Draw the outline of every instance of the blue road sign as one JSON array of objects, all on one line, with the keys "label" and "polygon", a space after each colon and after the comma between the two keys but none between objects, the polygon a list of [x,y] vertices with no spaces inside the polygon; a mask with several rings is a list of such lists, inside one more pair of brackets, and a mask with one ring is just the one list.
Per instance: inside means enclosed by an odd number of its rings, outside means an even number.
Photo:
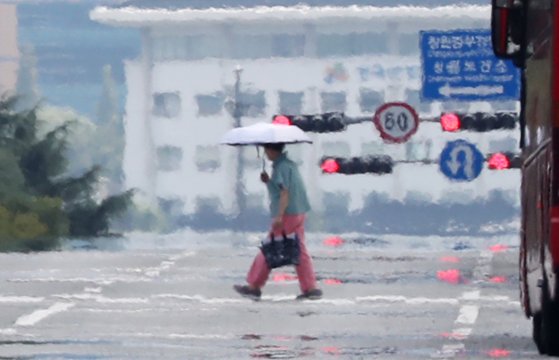
[{"label": "blue road sign", "polygon": [[493,54],[490,30],[477,29],[479,30],[427,31],[420,31],[420,44],[422,60],[422,97],[426,100],[457,100],[472,101],[495,100],[518,100],[520,93],[520,77],[519,72],[509,60],[499,59]]},{"label": "blue road sign", "polygon": [[439,165],[441,172],[451,180],[460,181],[471,181],[478,177],[483,169],[484,157],[475,145],[464,140],[456,140],[447,143],[440,156]]}]

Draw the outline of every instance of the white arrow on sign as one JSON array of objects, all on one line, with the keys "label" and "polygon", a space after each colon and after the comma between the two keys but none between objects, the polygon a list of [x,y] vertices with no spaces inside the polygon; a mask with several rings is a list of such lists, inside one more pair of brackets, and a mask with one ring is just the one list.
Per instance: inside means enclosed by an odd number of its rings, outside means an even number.
[{"label": "white arrow on sign", "polygon": [[[464,174],[468,180],[473,180],[476,176],[473,168],[474,162],[474,154],[472,149],[469,145],[461,144],[452,149],[450,156],[450,160],[447,161],[447,165],[454,175],[457,175],[462,166],[464,170]],[[458,160],[458,155],[462,152],[465,156],[465,160],[463,163]]]},{"label": "white arrow on sign", "polygon": [[474,87],[451,87],[448,83],[443,86],[439,88],[439,93],[444,96],[449,97],[453,95],[480,95],[482,96],[504,94],[504,87],[501,85],[492,86],[482,85]]}]

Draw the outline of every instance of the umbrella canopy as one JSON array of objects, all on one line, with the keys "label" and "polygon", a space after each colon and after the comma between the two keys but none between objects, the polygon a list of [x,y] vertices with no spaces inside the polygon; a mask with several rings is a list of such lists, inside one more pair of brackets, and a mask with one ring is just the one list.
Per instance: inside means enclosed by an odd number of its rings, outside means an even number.
[{"label": "umbrella canopy", "polygon": [[221,144],[234,145],[256,145],[270,143],[284,143],[288,144],[299,143],[313,143],[306,133],[296,126],[267,123],[257,123],[253,125],[243,127],[235,128],[229,131],[222,137]]}]

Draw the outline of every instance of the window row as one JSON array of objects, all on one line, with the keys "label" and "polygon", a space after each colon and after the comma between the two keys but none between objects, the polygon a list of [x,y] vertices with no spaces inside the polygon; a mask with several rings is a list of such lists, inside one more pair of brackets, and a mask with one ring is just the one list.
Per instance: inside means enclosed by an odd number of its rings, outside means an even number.
[{"label": "window row", "polygon": [[[300,57],[304,56],[321,58],[330,57],[360,56],[372,54],[385,54],[389,51],[396,51],[398,55],[411,55],[419,52],[418,46],[419,40],[418,34],[393,34],[368,32],[370,33],[326,34],[317,34],[310,40],[303,34],[238,34],[214,35],[210,34],[196,35],[157,36],[153,38],[153,56],[155,61],[188,60],[195,60],[209,58],[254,59],[277,57]],[[389,46],[388,41],[394,41],[394,45]]]},{"label": "window row", "polygon": [[[206,94],[199,94],[194,97],[197,107],[197,115],[201,117],[221,115],[225,109],[231,116],[239,111],[242,117],[260,117],[266,114],[267,104],[265,90],[250,90],[240,93],[237,105],[230,91],[222,91]],[[166,118],[177,118],[181,113],[181,97],[179,92],[154,93],[152,112],[154,116]],[[302,114],[305,107],[305,94],[301,92],[278,91],[278,113],[282,114],[297,115]],[[324,91],[319,93],[321,112],[345,112],[348,105],[347,93],[343,91],[335,92]],[[374,113],[378,107],[386,101],[384,92],[362,87],[359,91],[358,103],[361,113]],[[420,113],[429,113],[431,109],[431,102],[421,102],[420,90],[406,89],[404,101],[411,105]],[[470,104],[466,102],[449,101],[442,104],[442,111],[468,111]],[[492,102],[492,107],[497,111],[516,111],[516,101]]]},{"label": "window row", "polygon": [[[161,146],[156,149],[156,158],[158,171],[167,172],[177,171],[181,169],[183,160],[183,151],[181,147],[167,145],[165,146]],[[195,161],[198,171],[205,172],[213,172],[221,166],[221,159],[219,147],[216,145],[207,145],[209,146],[200,145],[196,147]]]},{"label": "window row", "polygon": [[[265,90],[254,90],[242,92],[237,100],[223,91],[206,94],[199,94],[194,97],[197,107],[197,115],[202,117],[209,116],[221,115],[224,110],[232,114],[239,112],[243,117],[260,117],[265,115],[267,106]],[[179,92],[169,92],[165,93],[154,93],[152,114],[159,117],[168,118],[174,118],[179,116],[181,112],[181,98]],[[293,115],[302,114],[305,107],[305,94],[301,92],[278,91],[278,113]],[[324,91],[319,93],[321,112],[345,112],[348,106],[347,93],[343,91],[333,92]],[[366,88],[360,88],[358,100],[360,110],[364,113],[374,113],[379,106],[384,103],[384,92]],[[431,103],[421,103],[418,90],[406,90],[406,102],[421,111],[428,111]]]}]

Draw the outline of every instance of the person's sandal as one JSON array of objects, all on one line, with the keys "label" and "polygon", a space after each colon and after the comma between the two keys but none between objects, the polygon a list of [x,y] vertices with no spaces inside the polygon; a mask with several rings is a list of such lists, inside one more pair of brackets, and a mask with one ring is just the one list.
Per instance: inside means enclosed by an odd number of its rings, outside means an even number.
[{"label": "person's sandal", "polygon": [[297,300],[316,300],[321,299],[323,294],[322,290],[318,289],[312,289],[297,296],[296,299]]},{"label": "person's sandal", "polygon": [[256,301],[260,300],[261,296],[261,290],[259,289],[254,289],[246,285],[234,285],[233,287],[235,291],[237,291],[241,296],[252,299],[252,300]]}]

